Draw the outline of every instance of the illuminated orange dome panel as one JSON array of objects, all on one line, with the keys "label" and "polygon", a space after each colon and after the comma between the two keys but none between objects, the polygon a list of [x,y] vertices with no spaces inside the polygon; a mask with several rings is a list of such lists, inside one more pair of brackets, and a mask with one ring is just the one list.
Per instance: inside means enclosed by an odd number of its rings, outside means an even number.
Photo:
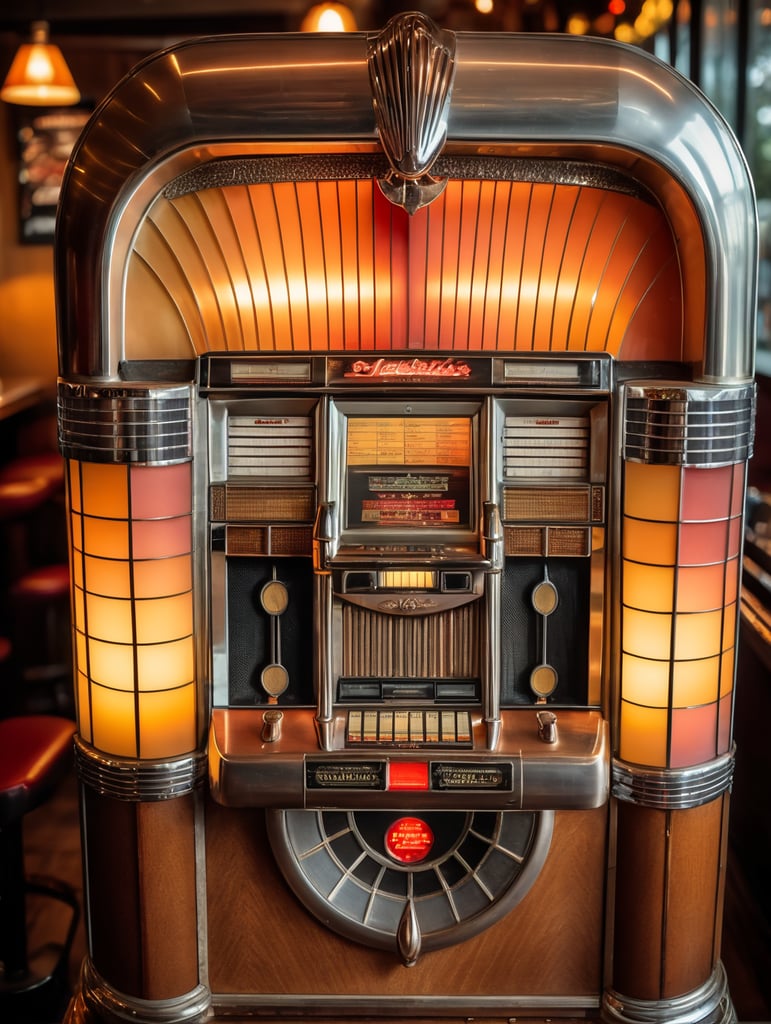
[{"label": "illuminated orange dome panel", "polygon": [[679,360],[684,358],[682,280],[672,232],[660,207],[637,195],[587,185],[451,179],[441,197],[411,216],[386,200],[372,179],[247,184],[210,188],[154,202],[137,236],[127,273],[125,358],[189,358],[207,351],[317,351],[406,350],[606,352],[628,360]]}]

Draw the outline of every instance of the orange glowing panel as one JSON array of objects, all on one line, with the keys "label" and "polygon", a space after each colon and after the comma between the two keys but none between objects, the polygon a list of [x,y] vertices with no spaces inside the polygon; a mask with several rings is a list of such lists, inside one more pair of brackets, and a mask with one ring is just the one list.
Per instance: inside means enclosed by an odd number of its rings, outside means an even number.
[{"label": "orange glowing panel", "polygon": [[[736,643],[741,507],[736,495],[744,487],[744,466],[685,468],[626,463],[622,528],[621,723],[619,751],[621,759],[661,767],[683,767],[698,764],[727,752],[730,739],[730,709]],[[648,735],[655,728],[664,730],[659,736]]]},{"label": "orange glowing panel", "polygon": [[[156,200],[137,236],[127,278],[126,319],[126,359],[163,357],[170,345],[174,355],[212,350],[317,351],[332,350],[605,351],[625,360],[680,360],[698,326],[683,323],[682,287],[671,229],[658,207],[638,196],[608,189],[568,183],[450,179],[439,197],[412,215],[386,201],[374,179],[343,178],[329,181],[294,180],[206,189],[176,198]],[[151,323],[140,313],[150,305],[155,310]]]},{"label": "orange glowing panel", "polygon": [[[192,551],[192,480],[190,463],[156,467],[72,462],[68,472],[78,725],[84,738],[105,754],[137,758],[171,757],[191,751],[196,744],[195,656],[193,638]],[[169,724],[163,719],[166,714],[182,715]]]}]

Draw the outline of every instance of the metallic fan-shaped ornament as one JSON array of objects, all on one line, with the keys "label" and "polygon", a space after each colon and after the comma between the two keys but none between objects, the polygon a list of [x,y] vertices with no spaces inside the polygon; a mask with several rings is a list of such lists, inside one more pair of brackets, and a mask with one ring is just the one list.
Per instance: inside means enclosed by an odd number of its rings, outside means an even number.
[{"label": "metallic fan-shaped ornament", "polygon": [[429,19],[420,14],[411,13],[394,17],[369,45],[368,58],[374,109],[380,139],[391,166],[390,173],[378,182],[384,194],[393,202],[404,207],[410,214],[428,204],[442,192],[446,183],[431,176],[429,171],[443,147],[447,132],[447,120],[455,68],[455,37],[453,33],[439,30]]}]

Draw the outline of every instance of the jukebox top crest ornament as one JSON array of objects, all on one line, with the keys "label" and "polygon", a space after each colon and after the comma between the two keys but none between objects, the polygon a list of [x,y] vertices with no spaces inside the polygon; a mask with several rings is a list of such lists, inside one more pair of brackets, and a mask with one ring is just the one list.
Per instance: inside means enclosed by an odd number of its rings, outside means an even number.
[{"label": "jukebox top crest ornament", "polygon": [[445,189],[446,181],[434,178],[429,172],[444,144],[447,132],[447,118],[455,70],[455,37],[453,33],[439,30],[428,18],[418,13],[394,17],[368,47],[368,61],[375,116],[381,141],[392,169],[378,183],[387,199],[413,213],[434,200]]}]

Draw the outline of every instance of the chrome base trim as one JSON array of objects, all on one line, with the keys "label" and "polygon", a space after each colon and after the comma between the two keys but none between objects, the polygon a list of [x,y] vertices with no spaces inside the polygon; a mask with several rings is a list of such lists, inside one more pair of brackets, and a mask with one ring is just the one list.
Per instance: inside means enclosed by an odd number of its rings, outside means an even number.
[{"label": "chrome base trim", "polygon": [[165,800],[188,794],[202,785],[207,771],[206,753],[201,751],[171,760],[146,760],[122,759],[101,753],[86,743],[78,736],[75,740],[75,755],[76,769],[81,782],[99,794],[134,802],[153,802]]},{"label": "chrome base trim", "polygon": [[75,383],[59,380],[58,388],[59,446],[64,457],[89,462],[120,464],[165,465],[188,461],[192,458],[191,388],[189,384],[178,385],[125,383],[110,386]]},{"label": "chrome base trim", "polygon": [[725,970],[719,962],[710,979],[702,986],[682,996],[652,1001],[627,998],[609,989],[604,995],[600,1020],[605,1024],[675,1024],[737,1024],[737,1016],[730,998]]},{"label": "chrome base trim", "polygon": [[236,1014],[262,1016],[272,1011],[283,1016],[290,1012],[296,1015],[307,1013],[309,1017],[329,1016],[334,1013],[334,1020],[351,1016],[392,1017],[403,1020],[441,1014],[454,1017],[460,1014],[466,1019],[484,1015],[489,1016],[494,1012],[504,1015],[507,1020],[514,1020],[513,1014],[525,1010],[529,1018],[535,1013],[542,1017],[559,1016],[597,1010],[600,1004],[598,997],[576,996],[421,996],[407,996],[400,998],[389,995],[356,996],[305,994],[259,994],[251,995],[217,993],[212,996],[212,1008],[215,1016],[232,1017]]},{"label": "chrome base trim", "polygon": [[611,767],[611,794],[619,800],[647,807],[670,810],[696,807],[710,802],[730,789],[734,770],[734,750],[713,761],[693,767],[678,769],[660,769],[637,766],[614,760]]},{"label": "chrome base trim", "polygon": [[117,991],[99,975],[90,959],[85,958],[81,973],[81,990],[79,998],[87,1014],[92,1013],[102,1024],[122,1024],[127,1021],[136,1024],[201,1024],[209,1017],[211,1005],[211,994],[205,986],[201,985],[179,997],[161,1000],[149,1000],[137,998]]}]

